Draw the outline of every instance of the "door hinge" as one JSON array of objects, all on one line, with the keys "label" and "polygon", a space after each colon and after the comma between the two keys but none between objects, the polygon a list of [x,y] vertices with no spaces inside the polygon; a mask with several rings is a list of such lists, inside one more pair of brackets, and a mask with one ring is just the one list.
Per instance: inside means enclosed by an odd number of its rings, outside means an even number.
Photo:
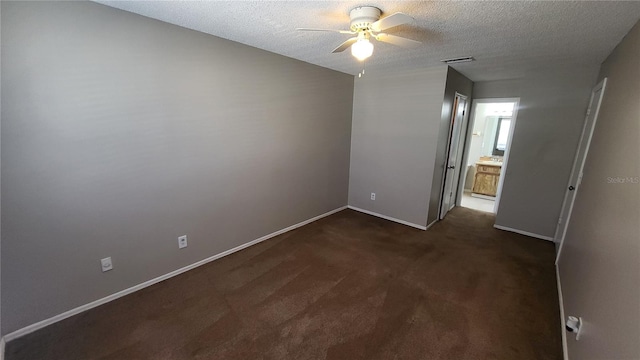
[{"label": "door hinge", "polygon": [[589,116],[591,112],[591,108],[588,108],[586,114],[586,116]]}]

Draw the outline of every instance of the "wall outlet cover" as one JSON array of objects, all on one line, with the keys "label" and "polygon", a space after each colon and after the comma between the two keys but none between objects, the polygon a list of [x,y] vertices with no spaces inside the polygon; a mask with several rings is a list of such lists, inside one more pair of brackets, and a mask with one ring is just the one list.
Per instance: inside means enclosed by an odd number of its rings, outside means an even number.
[{"label": "wall outlet cover", "polygon": [[105,272],[113,269],[113,265],[112,262],[111,257],[109,257],[101,259],[101,264],[102,272]]},{"label": "wall outlet cover", "polygon": [[178,239],[179,249],[181,249],[187,247],[187,235],[181,235],[183,236],[179,236]]},{"label": "wall outlet cover", "polygon": [[376,198],[376,194],[372,192],[371,195],[371,200],[375,200]]}]

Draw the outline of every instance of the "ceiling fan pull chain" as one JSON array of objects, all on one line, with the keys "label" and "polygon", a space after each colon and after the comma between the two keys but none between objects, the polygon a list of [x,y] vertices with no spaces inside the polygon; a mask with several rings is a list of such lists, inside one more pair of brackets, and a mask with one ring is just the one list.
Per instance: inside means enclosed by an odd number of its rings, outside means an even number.
[{"label": "ceiling fan pull chain", "polygon": [[363,61],[363,67],[362,71],[358,73],[358,77],[361,78],[365,73],[366,65],[366,61]]}]

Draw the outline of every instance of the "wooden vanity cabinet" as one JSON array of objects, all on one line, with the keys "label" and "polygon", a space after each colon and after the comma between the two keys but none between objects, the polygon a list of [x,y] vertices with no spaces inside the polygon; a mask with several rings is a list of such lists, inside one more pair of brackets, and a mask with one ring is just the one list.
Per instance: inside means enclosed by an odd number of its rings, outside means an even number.
[{"label": "wooden vanity cabinet", "polygon": [[500,177],[501,167],[500,165],[489,165],[485,164],[477,163],[477,168],[474,180],[472,191],[474,193],[480,194],[488,196],[496,196],[499,178]]}]

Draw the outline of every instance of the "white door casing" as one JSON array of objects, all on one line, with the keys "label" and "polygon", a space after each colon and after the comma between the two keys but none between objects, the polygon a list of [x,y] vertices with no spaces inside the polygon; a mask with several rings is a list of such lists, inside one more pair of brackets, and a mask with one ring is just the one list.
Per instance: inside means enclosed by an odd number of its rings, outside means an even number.
[{"label": "white door casing", "polygon": [[576,196],[578,192],[583,175],[583,171],[594,130],[607,82],[607,77],[595,86],[592,92],[582,132],[574,160],[561,211],[553,241],[559,244],[556,260],[556,265],[559,260]]}]

